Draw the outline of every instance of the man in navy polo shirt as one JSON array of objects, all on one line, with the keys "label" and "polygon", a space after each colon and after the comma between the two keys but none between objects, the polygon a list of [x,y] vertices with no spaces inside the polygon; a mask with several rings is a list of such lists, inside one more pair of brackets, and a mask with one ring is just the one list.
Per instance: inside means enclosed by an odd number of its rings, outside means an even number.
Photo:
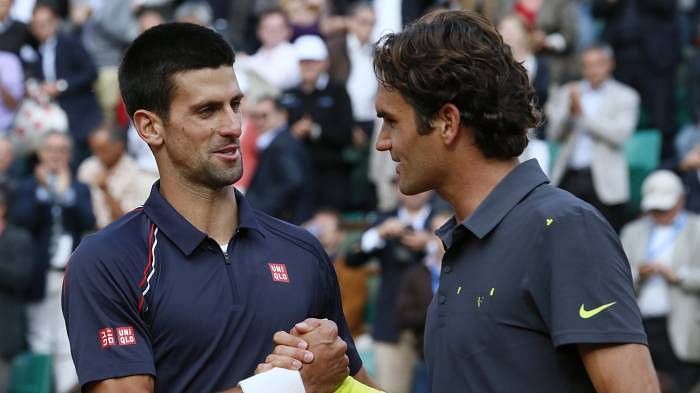
[{"label": "man in navy polo shirt", "polygon": [[459,11],[431,13],[399,33],[386,35],[375,49],[374,61],[380,86],[376,103],[377,113],[384,120],[375,148],[389,152],[397,165],[400,192],[413,195],[433,188],[455,208],[456,216],[437,232],[446,247],[439,288],[429,308],[426,329],[425,352],[433,393],[452,392],[553,392],[659,392],[638,309],[635,302],[629,265],[614,232],[595,209],[564,191],[551,186],[535,160],[519,164],[517,159],[527,144],[527,130],[538,126],[539,116],[533,105],[534,94],[523,66],[517,63],[492,25],[480,15]]},{"label": "man in navy polo shirt", "polygon": [[209,29],[187,24],[166,24],[149,30],[136,39],[126,53],[119,72],[120,88],[129,114],[141,138],[148,143],[156,159],[161,176],[145,205],[85,240],[73,255],[64,281],[63,307],[73,358],[84,390],[90,392],[158,391],[183,392],[241,391],[237,384],[252,373],[272,350],[272,335],[308,318],[328,318],[338,325],[323,320],[327,341],[308,346],[314,362],[300,371],[307,393],[332,391],[349,373],[367,381],[342,313],[338,286],[331,263],[319,243],[308,232],[252,209],[243,196],[231,186],[242,174],[239,138],[241,134],[241,94],[232,66],[234,58],[231,48],[219,35]]}]

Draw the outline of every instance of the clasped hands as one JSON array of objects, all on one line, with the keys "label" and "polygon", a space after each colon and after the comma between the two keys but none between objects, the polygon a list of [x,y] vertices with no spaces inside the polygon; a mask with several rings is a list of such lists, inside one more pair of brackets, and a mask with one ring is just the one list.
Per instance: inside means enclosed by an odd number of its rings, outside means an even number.
[{"label": "clasped hands", "polygon": [[332,320],[310,318],[298,323],[288,332],[278,331],[273,337],[275,347],[272,353],[256,369],[256,374],[278,367],[293,370],[300,370],[306,393],[325,393],[332,392],[349,374],[349,359],[347,355],[347,344],[338,336],[338,327]]}]

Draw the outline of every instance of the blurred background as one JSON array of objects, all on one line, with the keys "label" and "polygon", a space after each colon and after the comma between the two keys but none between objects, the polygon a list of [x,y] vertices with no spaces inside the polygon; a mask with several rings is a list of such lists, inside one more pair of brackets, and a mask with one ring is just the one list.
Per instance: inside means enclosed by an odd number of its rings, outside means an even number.
[{"label": "blurred background", "polygon": [[451,217],[451,207],[433,193],[404,196],[397,189],[393,161],[373,148],[379,125],[373,105],[377,87],[372,67],[372,46],[383,33],[395,32],[433,9],[466,9],[483,14],[495,24],[514,55],[528,72],[544,122],[530,133],[530,143],[521,160],[536,158],[553,183],[592,203],[622,235],[622,243],[629,257],[654,360],[665,392],[690,393],[700,379],[700,250],[700,231],[689,230],[700,209],[700,59],[699,4],[694,0],[254,0],[0,0],[0,392],[79,392],[60,309],[60,287],[67,260],[82,236],[104,227],[144,202],[159,173],[149,149],[131,126],[119,93],[117,71],[124,50],[141,31],[168,21],[198,23],[220,32],[236,51],[234,68],[245,96],[242,146],[245,171],[237,185],[259,210],[303,226],[317,236],[336,265],[346,316],[366,367],[381,386],[391,393],[428,393],[421,348],[426,309],[438,285],[443,247],[432,232]]}]

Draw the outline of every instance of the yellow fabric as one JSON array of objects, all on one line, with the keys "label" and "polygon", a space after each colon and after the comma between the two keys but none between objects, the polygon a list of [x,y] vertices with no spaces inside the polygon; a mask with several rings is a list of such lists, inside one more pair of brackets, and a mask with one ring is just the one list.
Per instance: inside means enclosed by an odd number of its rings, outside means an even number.
[{"label": "yellow fabric", "polygon": [[363,384],[351,377],[347,377],[340,386],[336,389],[334,393],[385,393],[375,389]]}]

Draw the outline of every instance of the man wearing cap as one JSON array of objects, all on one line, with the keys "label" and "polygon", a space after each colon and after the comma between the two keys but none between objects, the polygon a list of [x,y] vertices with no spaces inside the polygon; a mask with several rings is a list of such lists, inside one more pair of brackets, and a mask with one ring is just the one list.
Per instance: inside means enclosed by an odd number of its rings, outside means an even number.
[{"label": "man wearing cap", "polygon": [[700,317],[700,243],[700,216],[685,211],[685,193],[681,180],[672,171],[658,169],[645,179],[642,189],[642,209],[648,214],[624,226],[621,235],[621,240],[631,265],[637,293],[638,303],[642,316],[652,357],[657,369],[671,379],[674,392],[688,392],[700,376],[700,339],[700,330],[697,322]]},{"label": "man wearing cap", "polygon": [[315,173],[315,201],[317,206],[329,207],[343,212],[347,206],[350,184],[350,167],[343,158],[342,153],[345,148],[352,145],[352,129],[353,121],[351,103],[345,87],[329,82],[328,67],[328,52],[324,41],[317,36],[306,35],[298,38],[294,43],[295,50],[300,61],[302,80],[300,85],[284,92],[280,98],[282,104],[288,111],[292,133],[306,144],[310,152]]}]

